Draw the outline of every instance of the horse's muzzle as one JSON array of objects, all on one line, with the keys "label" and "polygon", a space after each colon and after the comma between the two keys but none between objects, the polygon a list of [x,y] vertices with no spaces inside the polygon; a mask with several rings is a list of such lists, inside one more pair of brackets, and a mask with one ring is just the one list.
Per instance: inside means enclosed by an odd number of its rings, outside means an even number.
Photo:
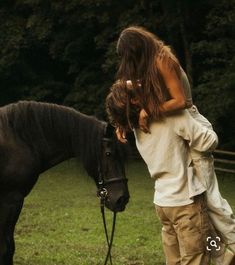
[{"label": "horse's muzzle", "polygon": [[120,197],[117,201],[115,205],[115,209],[114,210],[115,212],[119,212],[124,211],[126,206],[129,201],[129,195],[127,196],[124,195]]},{"label": "horse's muzzle", "polygon": [[129,192],[128,194],[119,196],[114,198],[108,195],[105,201],[105,206],[109,209],[114,212],[120,212],[124,211],[126,206],[129,201]]}]

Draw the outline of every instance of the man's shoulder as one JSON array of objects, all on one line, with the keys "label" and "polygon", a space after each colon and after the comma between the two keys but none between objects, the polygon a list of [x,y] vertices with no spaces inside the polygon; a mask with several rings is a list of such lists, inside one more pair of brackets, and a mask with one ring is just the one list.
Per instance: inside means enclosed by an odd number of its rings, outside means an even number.
[{"label": "man's shoulder", "polygon": [[166,118],[168,123],[170,127],[171,126],[176,134],[182,134],[182,131],[186,131],[195,126],[195,121],[188,111],[189,110],[180,110],[171,115],[170,115]]}]

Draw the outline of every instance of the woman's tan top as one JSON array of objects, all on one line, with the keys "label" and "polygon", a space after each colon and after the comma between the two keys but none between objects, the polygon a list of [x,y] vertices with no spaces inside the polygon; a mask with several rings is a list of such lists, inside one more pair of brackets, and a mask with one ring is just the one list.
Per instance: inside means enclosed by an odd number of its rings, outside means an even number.
[{"label": "woman's tan top", "polygon": [[187,76],[184,70],[181,68],[182,75],[181,78],[182,86],[184,90],[184,92],[186,99],[186,104],[187,108],[191,107],[193,104],[192,96],[191,87]]}]

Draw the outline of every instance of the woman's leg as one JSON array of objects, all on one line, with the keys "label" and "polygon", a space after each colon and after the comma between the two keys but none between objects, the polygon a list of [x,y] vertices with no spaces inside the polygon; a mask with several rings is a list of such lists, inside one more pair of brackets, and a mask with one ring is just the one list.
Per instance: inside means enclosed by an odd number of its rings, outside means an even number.
[{"label": "woman's leg", "polygon": [[[207,200],[208,212],[212,222],[217,231],[221,234],[222,239],[225,243],[230,245],[232,250],[235,255],[235,218],[232,210],[227,200],[222,197],[220,192],[216,175],[214,167],[214,159],[211,153],[200,153],[195,150],[191,149],[190,152],[192,158],[194,171],[195,175],[207,190],[206,194]],[[198,112],[197,108],[194,106],[188,110],[192,117],[198,122],[202,125],[212,130],[213,130],[212,126],[208,120]]]}]

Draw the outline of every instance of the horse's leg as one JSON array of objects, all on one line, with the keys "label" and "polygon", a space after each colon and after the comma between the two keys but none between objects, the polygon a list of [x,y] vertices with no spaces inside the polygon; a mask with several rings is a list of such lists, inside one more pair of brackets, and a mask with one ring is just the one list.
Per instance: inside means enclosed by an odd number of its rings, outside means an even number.
[{"label": "horse's leg", "polygon": [[13,191],[3,194],[0,195],[0,264],[3,265],[13,265],[13,257],[15,249],[14,234],[15,226],[20,214],[23,204],[24,199],[23,194],[22,196],[20,192]]}]

